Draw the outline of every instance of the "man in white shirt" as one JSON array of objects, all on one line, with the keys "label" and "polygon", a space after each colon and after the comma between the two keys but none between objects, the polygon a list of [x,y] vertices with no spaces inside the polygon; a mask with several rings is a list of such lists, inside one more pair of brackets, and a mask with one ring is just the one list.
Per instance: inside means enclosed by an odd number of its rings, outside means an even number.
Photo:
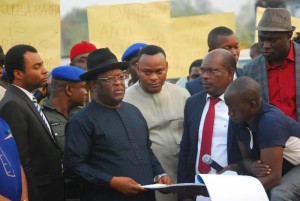
[{"label": "man in white shirt", "polygon": [[[228,113],[228,108],[225,103],[223,94],[228,85],[232,82],[236,68],[236,62],[234,57],[229,51],[222,49],[215,49],[207,54],[207,55],[203,60],[200,70],[200,76],[203,83],[204,91],[196,94],[189,98],[185,106],[184,117],[184,130],[182,140],[180,146],[180,151],[178,169],[178,183],[191,183],[195,182],[195,175],[202,173],[214,174],[217,172],[201,162],[203,155],[207,154],[211,155],[214,160],[222,166],[226,166],[234,161],[237,162],[241,158],[237,142],[230,128]],[[183,194],[179,194],[179,200],[184,201],[191,201],[196,199],[193,195]],[[213,114],[210,122],[211,128],[208,129],[209,125],[206,121],[208,118],[209,114]],[[210,199],[200,196],[196,200],[208,200]],[[210,107],[211,103],[215,101],[215,105]],[[214,108],[214,112],[210,109]],[[207,136],[212,135],[210,138]]]},{"label": "man in white shirt", "polygon": [[[170,176],[176,184],[177,167],[178,163],[179,144],[182,136],[183,128],[183,111],[186,100],[189,96],[189,92],[185,89],[166,82],[165,83],[168,69],[168,63],[166,60],[166,54],[162,48],[154,45],[148,45],[140,50],[138,54],[138,63],[137,70],[140,80],[126,90],[124,101],[132,104],[139,108],[147,122],[152,143],[151,147],[166,173]],[[170,194],[166,195],[156,192],[156,201],[177,201],[177,194]]]}]

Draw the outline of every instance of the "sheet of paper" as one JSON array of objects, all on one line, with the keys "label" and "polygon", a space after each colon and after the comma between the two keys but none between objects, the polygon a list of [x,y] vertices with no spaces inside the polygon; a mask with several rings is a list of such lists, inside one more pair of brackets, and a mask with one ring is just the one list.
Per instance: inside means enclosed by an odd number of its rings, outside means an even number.
[{"label": "sheet of paper", "polygon": [[193,195],[199,195],[204,193],[202,192],[207,192],[204,184],[186,183],[181,183],[177,184],[170,185],[162,184],[154,184],[141,186],[144,188],[148,190],[159,190],[163,192],[170,193],[178,193],[182,192],[189,193]]},{"label": "sheet of paper", "polygon": [[199,174],[197,179],[201,179],[198,177],[201,177],[204,182],[209,193],[210,197],[212,201],[251,201],[255,200],[264,201],[269,201],[266,193],[262,185],[259,180],[253,177],[248,176],[230,175],[219,175],[203,174]]},{"label": "sheet of paper", "polygon": [[180,183],[171,185],[163,184],[157,184],[143,185],[142,187],[146,189],[154,189],[152,190],[161,189],[175,187],[183,187],[181,188],[186,187],[201,186],[205,186],[204,184],[188,183]]}]

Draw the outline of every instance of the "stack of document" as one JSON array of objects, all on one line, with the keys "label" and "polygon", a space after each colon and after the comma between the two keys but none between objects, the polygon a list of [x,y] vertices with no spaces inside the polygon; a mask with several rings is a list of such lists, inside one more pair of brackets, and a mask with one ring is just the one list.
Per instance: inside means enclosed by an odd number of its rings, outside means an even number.
[{"label": "stack of document", "polygon": [[196,196],[198,195],[209,196],[212,201],[251,201],[255,200],[260,201],[269,201],[266,193],[260,181],[254,177],[249,176],[220,174],[200,174],[196,176],[195,183],[182,183],[170,185],[162,184],[157,184],[147,185],[141,186],[146,189],[151,190],[159,190],[163,192],[170,193],[180,193],[182,192],[192,194]]}]

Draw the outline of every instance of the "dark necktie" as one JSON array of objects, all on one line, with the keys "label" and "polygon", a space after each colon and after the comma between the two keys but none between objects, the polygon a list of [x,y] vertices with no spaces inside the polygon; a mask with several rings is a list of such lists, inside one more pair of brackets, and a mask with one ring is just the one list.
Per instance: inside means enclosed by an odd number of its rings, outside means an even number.
[{"label": "dark necktie", "polygon": [[206,174],[210,171],[210,167],[204,163],[202,161],[202,157],[206,154],[212,155],[211,154],[211,150],[212,140],[213,130],[215,115],[215,104],[216,104],[221,100],[217,97],[210,97],[210,101],[209,108],[206,115],[203,127],[202,138],[202,140],[200,150],[200,155],[199,159],[198,168],[199,172],[202,173]]},{"label": "dark necktie", "polygon": [[[52,134],[51,129],[49,124],[44,114],[41,109],[40,105],[37,103],[37,100],[34,96],[32,100],[32,101],[35,106],[36,107],[38,112],[47,126],[49,130],[50,133]],[[52,139],[53,137],[51,134]]]}]

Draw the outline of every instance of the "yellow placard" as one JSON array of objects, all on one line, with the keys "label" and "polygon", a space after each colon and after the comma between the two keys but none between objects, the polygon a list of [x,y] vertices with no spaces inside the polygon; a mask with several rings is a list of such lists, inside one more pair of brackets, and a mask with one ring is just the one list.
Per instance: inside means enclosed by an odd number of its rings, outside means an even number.
[{"label": "yellow placard", "polygon": [[49,70],[56,66],[60,65],[60,43],[61,39],[60,28],[60,0],[1,0],[0,7],[0,17],[1,21],[0,36],[0,44],[3,48],[5,52],[14,45],[21,44],[28,44],[36,48],[39,54],[45,63],[45,67]]},{"label": "yellow placard", "polygon": [[157,45],[161,47],[165,50],[169,64],[168,78],[185,77],[188,73],[188,69],[190,65],[195,59],[202,58],[208,53],[207,40],[207,36],[210,30],[218,26],[225,26],[230,28],[235,32],[235,17],[233,13],[195,16],[190,17],[170,18],[170,7],[169,2],[157,2],[153,3],[147,3],[104,6],[98,6],[88,7],[87,11],[88,15],[89,37],[90,41],[99,48],[108,46],[115,55],[120,58],[127,47],[136,42],[142,42]]},{"label": "yellow placard", "polygon": [[[295,26],[296,28],[294,32],[294,36],[296,36],[295,34],[296,32],[300,32],[300,19],[295,17],[291,16],[291,20],[292,26]],[[261,19],[264,12],[265,8],[259,7],[257,7],[256,14],[256,28],[260,20]],[[255,37],[255,42],[258,42],[258,34],[256,30]]]}]

